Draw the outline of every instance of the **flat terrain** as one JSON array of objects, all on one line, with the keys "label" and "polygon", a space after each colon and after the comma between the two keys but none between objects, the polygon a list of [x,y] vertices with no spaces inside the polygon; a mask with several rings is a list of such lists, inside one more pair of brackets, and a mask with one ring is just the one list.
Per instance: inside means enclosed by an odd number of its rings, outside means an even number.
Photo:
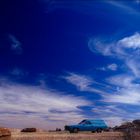
[{"label": "flat terrain", "polygon": [[18,132],[16,133],[12,133],[12,136],[10,137],[6,137],[0,138],[0,140],[124,140],[125,138],[123,133],[119,132],[109,132],[97,133],[85,132],[76,134],[72,134],[65,132],[45,132],[29,133],[22,133]]}]

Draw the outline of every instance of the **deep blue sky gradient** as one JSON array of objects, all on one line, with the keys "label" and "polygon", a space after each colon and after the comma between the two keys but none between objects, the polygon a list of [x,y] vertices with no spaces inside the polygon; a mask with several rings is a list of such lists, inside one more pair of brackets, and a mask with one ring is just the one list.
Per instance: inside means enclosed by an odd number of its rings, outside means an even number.
[{"label": "deep blue sky gradient", "polygon": [[[85,105],[76,107],[81,110],[80,114],[84,114],[88,118],[107,118],[109,114],[111,118],[118,117],[119,122],[125,120],[129,120],[138,118],[140,110],[139,107],[140,101],[136,102],[136,104],[119,102],[117,101],[105,101],[106,96],[95,92],[92,89],[94,88],[105,92],[109,95],[116,95],[120,91],[122,87],[108,82],[108,78],[120,75],[132,75],[136,82],[139,83],[139,77],[134,76],[133,70],[126,64],[126,59],[116,55],[112,56],[104,55],[94,48],[97,45],[93,44],[93,51],[92,52],[88,45],[90,39],[96,39],[103,43],[104,47],[108,44],[112,44],[126,37],[129,37],[140,31],[140,15],[139,10],[140,6],[138,1],[117,1],[113,0],[85,1],[76,0],[78,1],[52,0],[48,1],[42,0],[1,0],[0,5],[0,76],[5,79],[7,79],[12,83],[20,84],[26,86],[35,86],[37,87],[41,85],[44,88],[48,87],[52,90],[63,92],[66,95],[84,98],[92,103],[91,105]],[[77,87],[78,82],[74,83],[68,78],[73,78],[74,74],[91,80],[93,83],[88,84],[83,87]],[[31,114],[33,116],[35,115],[28,110],[22,113],[25,115]],[[107,67],[113,63],[117,68],[114,69]],[[64,113],[58,110],[53,110],[51,113],[56,112],[62,114]],[[134,113],[138,114],[134,118],[128,113]],[[11,48],[14,43],[19,47],[16,48]],[[123,87],[123,89],[129,89],[129,84],[128,87]],[[16,41],[10,38],[11,35]],[[92,111],[98,108],[97,112]],[[13,127],[13,125],[9,123],[8,125]],[[131,90],[134,90],[135,84]],[[106,113],[102,111],[106,109]],[[118,114],[114,114],[115,110]],[[2,85],[3,80],[1,80]]]}]

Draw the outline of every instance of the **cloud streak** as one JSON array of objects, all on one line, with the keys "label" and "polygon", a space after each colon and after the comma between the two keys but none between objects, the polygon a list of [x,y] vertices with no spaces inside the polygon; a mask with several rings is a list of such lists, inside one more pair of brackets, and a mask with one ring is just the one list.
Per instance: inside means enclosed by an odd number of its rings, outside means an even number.
[{"label": "cloud streak", "polygon": [[[111,1],[107,1],[107,3],[112,5],[113,6],[122,10],[128,14],[137,15],[139,15],[139,11],[135,8],[131,6],[128,5],[127,1],[123,1],[125,2],[121,1],[109,0]],[[135,2],[136,4],[140,4],[136,1]],[[134,2],[133,0],[132,2]]]},{"label": "cloud streak", "polygon": [[114,63],[110,64],[105,67],[98,68],[100,69],[98,70],[107,71],[111,71],[109,70],[113,71],[117,71],[118,67],[118,65]]},{"label": "cloud streak", "polygon": [[95,53],[97,53],[101,55],[108,56],[118,59],[122,61],[126,67],[128,67],[135,76],[139,77],[139,75],[140,69],[138,64],[140,59],[139,60],[140,48],[140,34],[136,32],[131,36],[125,37],[117,41],[115,41],[108,43],[104,43],[108,41],[104,41],[104,42],[101,40],[91,38],[88,43],[89,50]]},{"label": "cloud streak", "polygon": [[129,89],[124,90],[126,89],[122,89],[116,94],[109,95],[109,96],[104,98],[105,103],[106,102],[109,102],[114,103],[112,102],[117,103],[125,104],[134,105],[140,105],[140,98],[139,89],[136,90],[135,88],[135,90],[130,88],[131,89],[127,88]]},{"label": "cloud streak", "polygon": [[137,32],[130,36],[127,36],[119,40],[116,40],[109,43],[104,43],[109,41],[96,40],[92,38],[89,41],[89,46],[88,46],[91,52],[98,53],[98,54],[110,57],[112,57],[115,59],[121,60],[122,64],[123,64],[123,68],[125,68],[125,75],[124,73],[117,75],[112,76],[107,78],[107,83],[110,84],[115,87],[117,91],[113,92],[110,94],[106,96],[103,95],[103,101],[113,103],[129,104],[134,105],[140,105],[140,96],[139,89],[140,91],[138,79],[140,78],[140,69],[139,64],[140,40],[140,34]]},{"label": "cloud streak", "polygon": [[9,36],[9,40],[11,43],[11,50],[12,50],[17,54],[21,54],[22,52],[21,42],[14,36],[15,35],[10,34],[9,34],[8,38]]},{"label": "cloud streak", "polygon": [[[0,117],[0,122],[2,125],[6,121],[8,121],[7,126],[8,124],[14,127],[14,123],[21,127],[26,126],[23,124],[27,124],[31,126],[34,124],[35,120],[38,122],[41,120],[41,124],[37,126],[41,128],[47,128],[51,127],[51,121],[58,121],[58,119],[60,124],[61,122],[61,126],[65,124],[64,123],[73,122],[79,120],[80,120],[85,117],[82,113],[82,110],[78,108],[81,106],[87,106],[91,104],[92,103],[88,101],[81,97],[77,97],[73,95],[62,93],[58,91],[50,89],[45,89],[38,86],[32,86],[22,85],[8,81],[5,83],[1,83],[0,88],[0,102],[1,106],[0,110],[0,114],[4,114]],[[33,117],[32,121],[30,122],[29,120]],[[26,117],[29,117],[28,122]],[[46,124],[46,127],[44,127],[43,123],[44,124]],[[22,118],[22,122],[20,121]],[[47,124],[48,122],[49,124],[48,126]],[[56,125],[53,126],[56,127]]]},{"label": "cloud streak", "polygon": [[[131,121],[135,119],[139,119],[139,112],[130,110],[126,110],[126,105],[113,104],[111,103],[112,104],[108,104],[101,106],[97,106],[92,109],[92,111],[96,117],[97,116],[99,119],[100,117],[106,121],[109,126],[114,126],[122,124],[122,123],[127,121]],[[130,104],[128,107],[127,105],[127,108],[132,107]],[[134,106],[133,104],[133,108],[136,107],[138,106]]]},{"label": "cloud streak", "polygon": [[101,84],[95,81],[91,78],[87,76],[74,73],[69,73],[69,75],[64,77],[63,78],[68,82],[75,86],[76,86],[79,91],[85,91],[95,93],[101,94],[105,94],[107,93],[99,89],[94,87],[94,85],[97,85],[104,86],[106,85],[101,85]]},{"label": "cloud streak", "polygon": [[[134,55],[138,55],[140,51],[139,48],[140,50],[140,34],[136,32],[137,33],[135,33],[131,36],[125,37],[117,41],[110,42],[106,40],[100,39],[90,38],[88,42],[88,44],[89,50],[95,53],[97,53],[101,54],[105,56],[113,56],[119,58],[126,59],[123,57],[130,57]],[[131,52],[132,54],[129,53]]]}]

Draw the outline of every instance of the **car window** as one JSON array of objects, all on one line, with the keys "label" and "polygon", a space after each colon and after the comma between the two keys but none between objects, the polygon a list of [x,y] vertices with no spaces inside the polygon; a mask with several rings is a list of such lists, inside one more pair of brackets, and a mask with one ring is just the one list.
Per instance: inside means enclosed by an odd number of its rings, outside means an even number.
[{"label": "car window", "polygon": [[79,123],[80,124],[85,124],[86,120],[84,120]]},{"label": "car window", "polygon": [[91,122],[87,121],[86,120],[85,124],[91,124]]}]

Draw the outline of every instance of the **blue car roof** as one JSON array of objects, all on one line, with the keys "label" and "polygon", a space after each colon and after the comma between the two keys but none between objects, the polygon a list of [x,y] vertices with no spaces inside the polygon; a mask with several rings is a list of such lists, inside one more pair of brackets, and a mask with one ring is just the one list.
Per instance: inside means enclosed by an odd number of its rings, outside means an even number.
[{"label": "blue car roof", "polygon": [[84,121],[90,121],[92,123],[104,123],[105,125],[105,121],[103,120],[91,120],[87,119]]}]

